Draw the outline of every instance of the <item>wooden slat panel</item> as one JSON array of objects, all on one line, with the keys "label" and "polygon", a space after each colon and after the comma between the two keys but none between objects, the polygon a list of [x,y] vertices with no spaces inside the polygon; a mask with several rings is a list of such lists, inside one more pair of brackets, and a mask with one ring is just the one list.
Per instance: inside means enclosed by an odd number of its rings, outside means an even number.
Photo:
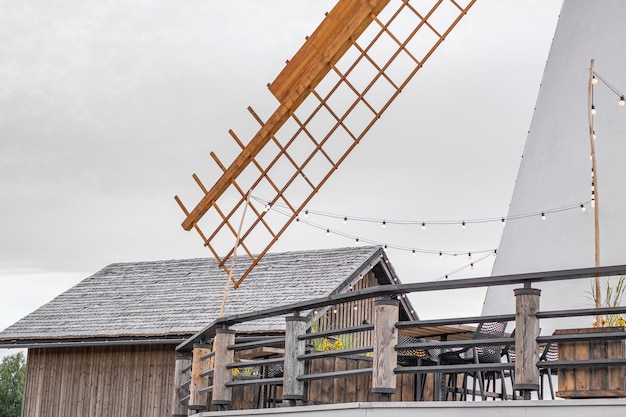
[{"label": "wooden slat panel", "polygon": [[151,417],[168,417],[171,405],[175,358],[174,346],[168,345],[144,346],[65,348],[54,349],[50,348],[29,350],[25,387],[23,417],[33,417],[45,415],[70,415],[75,416],[100,415],[110,417],[142,416]]}]

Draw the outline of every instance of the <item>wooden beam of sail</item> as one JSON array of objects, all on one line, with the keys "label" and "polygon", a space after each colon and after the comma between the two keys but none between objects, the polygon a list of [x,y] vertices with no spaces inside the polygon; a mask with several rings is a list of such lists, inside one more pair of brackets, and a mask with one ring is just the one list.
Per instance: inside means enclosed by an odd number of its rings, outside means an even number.
[{"label": "wooden beam of sail", "polygon": [[[272,83],[267,86],[280,104],[265,123],[250,109],[251,114],[262,125],[246,146],[231,130],[231,136],[241,148],[241,152],[227,168],[212,154],[224,173],[210,189],[200,187],[204,195],[194,209],[188,212],[176,197],[186,216],[182,224],[185,230],[196,229],[223,269],[228,273],[227,261],[233,257],[239,244],[250,258],[238,269],[235,289],[241,283],[374,124],[473,4],[475,0],[438,0],[424,10],[407,0],[340,0]],[[240,234],[237,225],[249,194],[268,199],[260,205],[258,201],[250,201],[253,216],[247,221]],[[207,223],[211,231],[203,233],[199,223]],[[236,246],[228,246],[228,242],[238,235]],[[210,210],[215,212],[209,220],[205,216]],[[263,210],[265,204],[277,210]]]}]

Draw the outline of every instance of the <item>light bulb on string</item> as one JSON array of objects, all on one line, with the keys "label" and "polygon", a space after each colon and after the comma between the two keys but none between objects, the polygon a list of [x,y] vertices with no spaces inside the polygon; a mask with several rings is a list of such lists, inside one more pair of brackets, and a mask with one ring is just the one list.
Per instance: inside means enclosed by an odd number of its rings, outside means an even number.
[{"label": "light bulb on string", "polygon": [[624,107],[625,103],[625,99],[624,95],[621,95],[620,99],[618,103],[619,108],[620,107]]},{"label": "light bulb on string", "polygon": [[545,220],[546,218],[546,216],[544,212],[542,212],[541,215],[541,220]]},{"label": "light bulb on string", "polygon": [[386,222],[384,219],[382,222],[382,228],[386,228]]},{"label": "light bulb on string", "polygon": [[470,251],[468,254],[468,259],[472,260],[470,259],[472,259],[472,255]]},{"label": "light bulb on string", "polygon": [[347,216],[344,216],[343,223],[344,224],[346,224],[348,220]]},{"label": "light bulb on string", "polygon": [[359,237],[355,238],[355,245],[358,245],[359,243],[359,238],[357,238]]},{"label": "light bulb on string", "polygon": [[471,263],[470,266],[470,267],[473,271],[474,267],[474,263]]},{"label": "light bulb on string", "polygon": [[265,205],[264,210],[264,212],[268,212],[270,210],[271,206],[271,202],[269,202]]},{"label": "light bulb on string", "polygon": [[426,229],[426,225],[425,222],[422,222],[421,226],[422,230],[425,230]]},{"label": "light bulb on string", "polygon": [[593,140],[596,140],[597,137],[595,131],[596,130],[592,131],[592,136]]},{"label": "light bulb on string", "polygon": [[501,218],[501,225],[504,227],[506,225],[506,221],[505,218]]},{"label": "light bulb on string", "polygon": [[300,223],[299,217],[296,217],[295,222],[296,225],[299,225]]},{"label": "light bulb on string", "polygon": [[585,213],[584,212],[586,211],[586,207],[582,204],[580,204],[581,212]]},{"label": "light bulb on string", "polygon": [[493,254],[494,257],[497,256],[497,249],[494,249]]},{"label": "light bulb on string", "polygon": [[308,209],[306,209],[304,213],[304,216],[305,218],[308,217]]},{"label": "light bulb on string", "polygon": [[442,257],[442,253],[440,250],[439,255],[440,259]]},{"label": "light bulb on string", "polygon": [[387,244],[385,244],[383,249],[385,253],[386,252],[387,252],[388,247]]},{"label": "light bulb on string", "polygon": [[414,248],[412,251],[412,255],[415,256],[416,256],[416,252]]},{"label": "light bulb on string", "polygon": [[330,230],[328,229],[326,229],[326,235],[329,236],[330,234]]},{"label": "light bulb on string", "polygon": [[595,74],[592,78],[592,82],[591,80],[592,85],[596,85],[598,82],[597,77],[596,79]]},{"label": "light bulb on string", "polygon": [[462,221],[461,228],[464,229],[466,228],[466,224],[465,221]]},{"label": "light bulb on string", "polygon": [[595,108],[595,105],[592,104],[591,109],[591,115],[594,116],[598,113],[597,112]]}]

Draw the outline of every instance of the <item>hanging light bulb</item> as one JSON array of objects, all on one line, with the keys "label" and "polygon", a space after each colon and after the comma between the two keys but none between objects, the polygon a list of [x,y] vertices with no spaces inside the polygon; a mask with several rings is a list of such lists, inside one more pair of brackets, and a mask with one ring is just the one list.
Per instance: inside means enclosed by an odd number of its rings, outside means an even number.
[{"label": "hanging light bulb", "polygon": [[591,85],[596,85],[598,82],[597,77],[596,79],[595,75],[593,75],[591,83],[593,84]]},{"label": "hanging light bulb", "polygon": [[358,245],[359,241],[359,240],[358,236],[355,240],[355,245]]},{"label": "hanging light bulb", "polygon": [[472,255],[470,251],[468,254],[468,259],[472,260],[470,259],[472,259]]},{"label": "hanging light bulb", "polygon": [[415,256],[416,256],[416,252],[414,248],[412,251],[412,255]]},{"label": "hanging light bulb", "polygon": [[596,140],[597,136],[596,138],[595,130],[593,131],[592,132],[592,136],[593,140]]},{"label": "hanging light bulb", "polygon": [[442,252],[439,252],[439,256],[441,259],[442,255]]},{"label": "hanging light bulb", "polygon": [[422,230],[425,230],[426,229],[426,225],[425,222],[422,222],[421,226]]},{"label": "hanging light bulb", "polygon": [[591,115],[594,116],[598,113],[597,112],[595,108],[595,105],[592,104],[591,109]]},{"label": "hanging light bulb", "polygon": [[383,249],[385,253],[386,251],[387,253],[387,248],[388,248],[387,244],[385,244]]},{"label": "hanging light bulb", "polygon": [[541,214],[541,219],[544,220],[546,219],[545,213],[543,211]]},{"label": "hanging light bulb", "polygon": [[624,107],[625,103],[625,98],[623,94],[620,98],[619,103],[618,101],[618,106],[620,107]]},{"label": "hanging light bulb", "polygon": [[471,263],[470,266],[470,267],[473,271],[474,267],[474,263]]},{"label": "hanging light bulb", "polygon": [[330,234],[330,230],[328,229],[326,229],[326,235],[328,236]]},{"label": "hanging light bulb", "polygon": [[309,211],[308,213],[308,209],[306,209],[304,213],[304,217],[308,217]]},{"label": "hanging light bulb", "polygon": [[299,217],[296,217],[295,222],[296,225],[300,225],[299,224],[300,220],[299,222]]},{"label": "hanging light bulb", "polygon": [[382,228],[386,228],[386,222],[384,219],[382,222]]},{"label": "hanging light bulb", "polygon": [[264,212],[268,212],[270,210],[271,206],[271,202],[269,202],[265,205],[264,210]]},{"label": "hanging light bulb", "polygon": [[463,229],[467,228],[466,227],[465,221],[462,221],[462,223],[461,228]]},{"label": "hanging light bulb", "polygon": [[506,222],[505,218],[502,218],[501,221],[501,225],[504,227],[506,224]]},{"label": "hanging light bulb", "polygon": [[581,212],[584,212],[582,213],[586,212],[586,207],[582,204],[580,204]]},{"label": "hanging light bulb", "polygon": [[346,224],[348,220],[347,216],[344,216],[343,223],[344,224]]},{"label": "hanging light bulb", "polygon": [[497,249],[494,249],[493,254],[494,257],[497,256]]},{"label": "hanging light bulb", "polygon": [[593,208],[595,208],[595,201],[593,198],[590,203],[590,206]]}]

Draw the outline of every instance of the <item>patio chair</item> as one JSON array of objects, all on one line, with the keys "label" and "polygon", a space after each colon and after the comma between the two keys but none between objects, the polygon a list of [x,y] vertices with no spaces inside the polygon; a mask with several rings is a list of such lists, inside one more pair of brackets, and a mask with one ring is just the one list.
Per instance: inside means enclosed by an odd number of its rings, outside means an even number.
[{"label": "patio chair", "polygon": [[[429,348],[425,349],[419,348],[411,348],[409,349],[401,349],[397,351],[398,365],[403,366],[432,366],[438,364],[438,357],[441,351],[439,348]],[[415,374],[415,401],[421,401],[423,398],[427,374],[425,373]],[[406,335],[398,335],[398,346],[409,344],[413,344],[427,342],[433,342],[435,341]]]},{"label": "patio chair", "polygon": [[[439,363],[443,365],[477,364],[486,363],[501,363],[502,345],[473,346],[441,353],[438,357]],[[456,399],[456,394],[461,393],[461,400],[467,400],[467,378],[471,375],[479,384],[482,398],[486,400],[484,385],[487,377],[493,377],[495,381],[494,373],[498,371],[498,375],[504,381],[505,376],[503,370],[497,371],[484,372],[479,370],[475,372],[446,372],[447,380],[446,386],[442,387],[442,399],[446,401],[450,392],[452,395],[452,400]],[[480,323],[477,328],[472,339],[503,338],[507,322],[496,322]],[[458,387],[458,375],[463,374],[463,378],[460,391]],[[507,398],[505,386],[503,382],[501,395],[503,399]],[[475,385],[472,390],[472,398],[475,399]]]}]

